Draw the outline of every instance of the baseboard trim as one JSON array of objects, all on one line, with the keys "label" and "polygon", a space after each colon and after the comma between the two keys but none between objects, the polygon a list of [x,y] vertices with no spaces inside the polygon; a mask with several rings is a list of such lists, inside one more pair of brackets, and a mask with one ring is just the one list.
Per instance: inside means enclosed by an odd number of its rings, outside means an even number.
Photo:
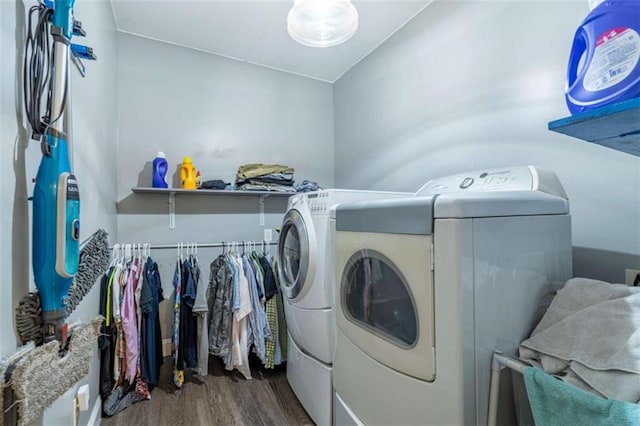
[{"label": "baseboard trim", "polygon": [[91,415],[87,424],[89,426],[99,426],[101,423],[101,411],[102,401],[100,396],[98,396],[95,402],[92,410]]}]

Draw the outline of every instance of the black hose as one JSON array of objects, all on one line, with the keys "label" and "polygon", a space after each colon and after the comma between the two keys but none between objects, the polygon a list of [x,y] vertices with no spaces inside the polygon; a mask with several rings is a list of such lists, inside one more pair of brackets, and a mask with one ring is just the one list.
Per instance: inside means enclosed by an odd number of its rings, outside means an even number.
[{"label": "black hose", "polygon": [[[23,88],[26,117],[32,129],[32,138],[38,140],[44,135],[48,126],[52,123],[51,116],[51,105],[53,66],[54,66],[51,32],[51,18],[54,11],[41,3],[31,7],[29,11],[26,42],[25,47],[23,67]],[[34,18],[37,13],[37,20],[34,27]]]}]

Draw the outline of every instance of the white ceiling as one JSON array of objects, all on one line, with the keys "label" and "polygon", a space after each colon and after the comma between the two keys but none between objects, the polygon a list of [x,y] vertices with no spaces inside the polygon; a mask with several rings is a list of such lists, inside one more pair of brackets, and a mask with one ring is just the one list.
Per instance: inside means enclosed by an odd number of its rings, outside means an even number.
[{"label": "white ceiling", "polygon": [[118,28],[121,31],[176,44],[260,65],[330,82],[336,80],[405,24],[432,0],[353,0],[359,14],[359,28],[356,34],[344,44],[328,48],[314,48],[301,45],[291,39],[286,30],[287,13],[293,4],[292,0],[111,0]]}]

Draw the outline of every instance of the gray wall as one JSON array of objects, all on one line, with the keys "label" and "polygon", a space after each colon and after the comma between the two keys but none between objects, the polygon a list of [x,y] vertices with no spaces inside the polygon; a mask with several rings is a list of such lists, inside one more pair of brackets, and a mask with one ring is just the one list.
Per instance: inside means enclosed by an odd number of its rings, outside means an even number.
[{"label": "gray wall", "polygon": [[[0,136],[3,148],[0,157],[1,182],[0,189],[0,274],[3,280],[0,288],[0,356],[11,353],[17,346],[13,314],[19,300],[34,288],[30,262],[30,227],[31,207],[27,200],[32,192],[31,178],[35,176],[41,155],[38,143],[29,142],[23,118],[20,85],[21,57],[25,31],[25,14],[32,3],[1,1],[0,6],[0,35],[2,58],[0,65],[1,104]],[[116,163],[115,148],[117,144],[116,119],[116,31],[110,4],[105,1],[78,2],[75,9],[77,18],[82,21],[88,33],[86,43],[96,49],[100,61],[87,64],[88,76],[84,79],[72,68],[75,173],[79,180],[81,195],[81,241],[87,238],[100,227],[108,231],[112,240],[116,239],[116,214],[114,202],[116,198],[116,182],[112,166]],[[71,402],[77,389],[77,385],[57,401],[44,413],[43,424],[71,424]],[[71,316],[68,321],[93,319],[98,313],[99,286],[95,286]],[[90,410],[94,405],[98,392],[98,359],[96,351],[90,373],[79,384],[90,383]],[[80,424],[88,422],[90,413],[81,413]]]},{"label": "gray wall", "polygon": [[[178,242],[214,242],[234,240],[261,240],[264,234],[259,219],[259,197],[183,195],[176,197],[176,227],[171,231],[168,226],[168,196],[131,194],[131,186],[151,186],[150,163],[158,151],[166,152],[171,176],[175,173],[183,156],[190,155],[205,180],[218,178],[233,183],[239,165],[247,163],[278,163],[294,167],[296,182],[311,178],[325,187],[332,187],[334,174],[333,133],[333,88],[330,84],[148,39],[121,33],[119,37],[118,100],[119,126],[118,162],[115,166],[118,176],[118,234],[123,242],[148,242],[156,244],[174,244]],[[174,250],[158,251],[152,256],[160,265],[166,297],[172,294],[171,278],[176,255]],[[279,228],[287,198],[273,198],[265,200],[265,228]],[[161,307],[164,336],[168,337],[170,305],[165,302]],[[200,250],[200,259],[208,265],[220,250]],[[178,186],[178,182],[170,178],[170,185]],[[206,280],[209,276],[207,266],[203,275]]]},{"label": "gray wall", "polygon": [[553,170],[558,174],[570,198],[573,222],[574,274],[624,282],[624,267],[640,266],[640,158],[548,131],[547,122],[568,115],[563,95],[566,65],[574,31],[588,12],[587,2],[493,1],[489,2],[441,1],[436,0],[391,38],[335,83],[335,155],[336,187],[413,191],[431,178],[464,171],[499,166],[530,164]]}]

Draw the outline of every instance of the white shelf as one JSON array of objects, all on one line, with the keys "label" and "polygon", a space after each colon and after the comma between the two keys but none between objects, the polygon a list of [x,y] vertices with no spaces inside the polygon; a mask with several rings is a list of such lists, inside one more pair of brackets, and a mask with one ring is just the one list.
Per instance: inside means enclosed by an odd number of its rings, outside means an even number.
[{"label": "white shelf", "polygon": [[259,197],[260,225],[264,227],[265,219],[265,214],[264,203],[266,198],[271,197],[279,197],[277,198],[289,197],[297,193],[293,192],[259,191],[214,190],[206,190],[199,189],[193,190],[174,188],[161,188],[139,187],[131,187],[133,193],[142,195],[146,194],[167,195],[168,197],[169,212],[168,213],[169,229],[175,229],[175,199],[176,195],[215,196],[240,196],[249,197],[247,196]]},{"label": "white shelf", "polygon": [[159,188],[137,187],[131,188],[132,192],[139,194],[167,194],[204,195],[239,196],[253,196],[268,197],[272,196],[279,197],[288,197],[296,194],[296,192],[257,191],[225,190],[218,190],[198,189],[194,190],[174,188]]}]

